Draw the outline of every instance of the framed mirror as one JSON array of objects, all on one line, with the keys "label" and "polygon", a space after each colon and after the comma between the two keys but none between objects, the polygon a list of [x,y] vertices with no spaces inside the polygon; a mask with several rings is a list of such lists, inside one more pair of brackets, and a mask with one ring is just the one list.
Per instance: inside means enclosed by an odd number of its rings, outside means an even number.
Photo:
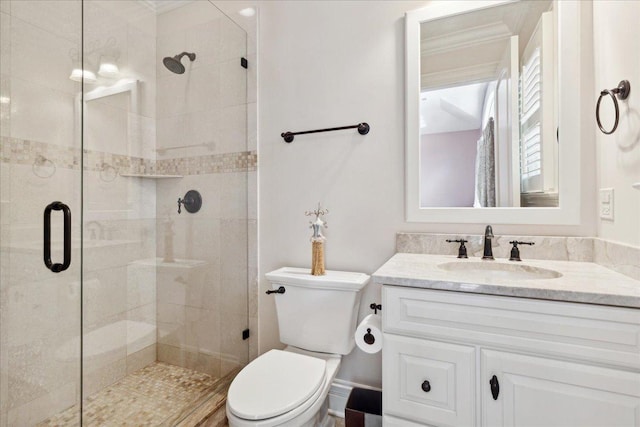
[{"label": "framed mirror", "polygon": [[406,13],[406,171],[406,215],[409,222],[459,222],[543,224],[579,224],[580,190],[580,142],[581,120],[575,117],[580,110],[580,36],[581,26],[579,1],[520,0],[516,1],[456,1],[436,2],[426,8]]}]

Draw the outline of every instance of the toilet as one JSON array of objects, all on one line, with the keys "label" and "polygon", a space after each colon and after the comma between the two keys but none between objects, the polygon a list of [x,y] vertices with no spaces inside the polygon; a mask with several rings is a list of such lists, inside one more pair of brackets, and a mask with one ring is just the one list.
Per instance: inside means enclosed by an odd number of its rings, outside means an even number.
[{"label": "toilet", "polygon": [[369,280],[369,275],[360,273],[328,271],[322,276],[312,276],[309,269],[285,267],[266,274],[273,290],[284,288],[284,293],[270,293],[275,299],[281,343],[288,345],[284,350],[271,350],[260,356],[246,366],[234,379],[228,391],[226,411],[230,427],[269,427],[276,426],[299,427],[333,427],[333,419],[328,416],[328,393],[332,382],[339,368],[342,356],[350,353],[355,346],[354,335],[362,290]]}]

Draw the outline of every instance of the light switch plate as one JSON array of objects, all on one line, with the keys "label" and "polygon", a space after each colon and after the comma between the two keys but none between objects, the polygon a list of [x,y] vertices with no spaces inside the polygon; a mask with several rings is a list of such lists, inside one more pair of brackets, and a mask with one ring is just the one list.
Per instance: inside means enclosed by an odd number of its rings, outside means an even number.
[{"label": "light switch plate", "polygon": [[613,221],[614,219],[614,188],[601,188],[600,191],[600,198],[599,202],[600,218]]}]

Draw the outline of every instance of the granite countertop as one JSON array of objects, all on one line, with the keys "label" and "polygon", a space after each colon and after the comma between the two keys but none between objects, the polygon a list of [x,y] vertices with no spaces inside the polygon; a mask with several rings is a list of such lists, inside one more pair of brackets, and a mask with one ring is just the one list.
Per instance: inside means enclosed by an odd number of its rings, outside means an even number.
[{"label": "granite countertop", "polygon": [[[492,261],[483,261],[478,258],[458,259],[454,256],[401,253],[397,253],[371,276],[373,281],[379,284],[483,294],[517,297],[640,308],[640,281],[631,278],[594,263],[586,262],[538,260],[528,260],[521,262],[514,262],[503,259]],[[545,279],[527,279],[513,280],[495,275],[478,272],[471,277],[469,271],[449,271],[442,269],[439,265],[452,262],[469,263],[484,263],[507,264],[553,270],[562,273],[561,277]]]}]

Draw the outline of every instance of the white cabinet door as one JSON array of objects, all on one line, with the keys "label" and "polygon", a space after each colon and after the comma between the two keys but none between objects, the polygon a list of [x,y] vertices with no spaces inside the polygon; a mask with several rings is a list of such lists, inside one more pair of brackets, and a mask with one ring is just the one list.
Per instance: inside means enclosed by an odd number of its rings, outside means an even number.
[{"label": "white cabinet door", "polygon": [[385,334],[383,352],[383,406],[384,414],[409,419],[420,424],[442,427],[449,426],[475,426],[475,348],[471,347],[393,335]]},{"label": "white cabinet door", "polygon": [[[592,427],[640,427],[640,373],[599,367],[564,361],[534,357],[489,350],[481,350],[481,383],[482,413],[483,425],[487,427],[515,426],[520,427]],[[498,381],[499,392],[495,401],[491,390],[490,381],[494,374]]]},{"label": "white cabinet door", "polygon": [[407,420],[394,417],[387,415],[383,417],[383,426],[386,427],[435,427],[437,426],[432,426],[422,423],[415,423]]}]

